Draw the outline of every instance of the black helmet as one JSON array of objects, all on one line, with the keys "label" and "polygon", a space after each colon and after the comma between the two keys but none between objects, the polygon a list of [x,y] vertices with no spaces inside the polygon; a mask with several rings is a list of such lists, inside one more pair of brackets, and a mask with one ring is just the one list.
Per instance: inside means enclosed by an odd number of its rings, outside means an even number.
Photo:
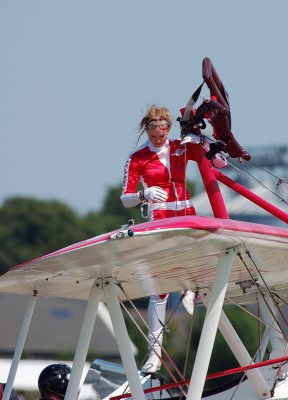
[{"label": "black helmet", "polygon": [[38,387],[42,397],[44,397],[52,393],[61,395],[64,399],[70,376],[71,369],[68,365],[64,364],[51,364],[44,369],[40,374],[38,380]]}]

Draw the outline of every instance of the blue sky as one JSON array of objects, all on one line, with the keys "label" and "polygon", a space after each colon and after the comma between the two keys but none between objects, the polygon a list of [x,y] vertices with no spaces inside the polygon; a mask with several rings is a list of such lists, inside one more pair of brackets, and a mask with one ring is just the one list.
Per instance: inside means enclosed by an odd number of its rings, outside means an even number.
[{"label": "blue sky", "polygon": [[[124,164],[137,139],[137,125],[148,104],[155,103],[168,106],[176,118],[194,90],[201,82],[201,66],[204,56],[211,59],[230,96],[232,116],[232,131],[243,147],[260,144],[288,144],[286,123],[288,82],[287,71],[287,26],[288,0],[243,0],[239,2],[224,0],[213,1],[173,0],[101,0],[2,0],[0,4],[0,110],[1,152],[0,156],[1,184],[0,201],[15,195],[31,196],[42,199],[57,199],[66,203],[80,213],[99,210],[108,187],[121,182]],[[179,129],[176,122],[170,136],[179,138]]]}]

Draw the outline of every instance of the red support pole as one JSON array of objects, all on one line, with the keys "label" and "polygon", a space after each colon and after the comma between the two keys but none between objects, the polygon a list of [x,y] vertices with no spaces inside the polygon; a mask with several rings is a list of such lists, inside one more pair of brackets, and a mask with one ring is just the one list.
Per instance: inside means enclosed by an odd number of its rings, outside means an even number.
[{"label": "red support pole", "polygon": [[199,149],[196,153],[196,160],[209,200],[215,217],[218,218],[229,219],[229,217],[218,183],[214,173],[214,169],[211,167],[210,163],[204,156],[204,151]]},{"label": "red support pole", "polygon": [[260,207],[281,220],[288,223],[288,214],[279,209],[255,194],[248,189],[233,180],[220,172],[218,170],[214,170],[215,177],[222,183],[229,187],[236,192],[240,194]]},{"label": "red support pole", "polygon": [[[226,376],[228,375],[235,374],[258,368],[274,364],[283,363],[288,361],[288,356],[275,359],[263,361],[258,363],[252,364],[246,366],[234,368],[229,370],[208,374],[205,379],[208,380]],[[187,380],[180,381],[176,383],[175,382],[166,384],[156,387],[145,389],[144,392],[145,394],[154,392],[166,389],[170,389],[175,387],[179,387],[190,384],[190,379],[185,379]],[[131,397],[131,393],[125,393],[125,394],[114,396],[109,399],[111,400],[118,400]]]}]

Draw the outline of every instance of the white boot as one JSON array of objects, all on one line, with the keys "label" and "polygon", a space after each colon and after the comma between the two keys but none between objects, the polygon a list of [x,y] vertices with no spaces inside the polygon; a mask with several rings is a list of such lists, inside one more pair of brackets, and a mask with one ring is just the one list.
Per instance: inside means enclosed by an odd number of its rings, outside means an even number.
[{"label": "white boot", "polygon": [[[168,294],[164,296],[153,295],[150,298],[148,309],[148,320],[149,332],[147,337],[149,344],[148,352],[149,354],[147,361],[141,369],[145,373],[154,373],[161,368],[161,362],[153,350],[154,349],[161,358],[161,348],[163,340],[163,326],[165,323],[166,310],[166,306],[168,298]],[[156,337],[157,341],[154,341]]]},{"label": "white boot", "polygon": [[[161,357],[161,348],[163,340],[163,332],[162,327],[160,331],[154,333],[154,335],[157,340],[157,343],[156,341],[151,333],[148,333],[148,340],[152,348],[150,348],[149,353],[148,359],[141,369],[142,373],[149,373],[151,374],[157,372],[161,367],[161,362],[159,358],[160,357]],[[155,353],[156,351],[159,356],[159,357]]]},{"label": "white boot", "polygon": [[161,367],[161,362],[160,360],[154,352],[150,354],[148,359],[141,369],[142,372],[148,374],[152,374],[157,372]]},{"label": "white boot", "polygon": [[183,291],[182,294],[186,293],[182,300],[183,305],[188,314],[192,316],[194,312],[194,311],[195,293],[190,290],[185,290],[187,291]]}]

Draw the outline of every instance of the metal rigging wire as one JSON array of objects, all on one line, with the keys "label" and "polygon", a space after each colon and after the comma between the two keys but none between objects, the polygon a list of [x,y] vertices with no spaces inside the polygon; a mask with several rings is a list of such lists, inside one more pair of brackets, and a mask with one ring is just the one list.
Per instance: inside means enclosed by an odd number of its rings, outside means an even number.
[{"label": "metal rigging wire", "polygon": [[[286,341],[288,343],[288,339],[284,331],[278,321],[277,318],[271,309],[261,290],[261,289],[260,285],[256,282],[247,264],[244,260],[240,252],[238,252],[237,255],[242,262],[248,273],[253,283],[256,288],[262,299],[266,305],[266,306],[270,312],[274,320],[281,332]],[[268,293],[274,304],[278,310],[279,312],[279,308],[274,299],[270,290],[258,268],[256,264],[252,258],[250,253],[248,250],[246,253],[251,260],[258,273],[261,278]],[[287,325],[287,321],[285,321],[286,323]]]},{"label": "metal rigging wire", "polygon": [[[118,286],[123,293],[130,304],[146,327],[148,330],[149,328],[146,322],[135,305],[132,301],[127,293],[121,284],[118,284]],[[145,334],[122,301],[119,302],[136,327],[144,338],[147,343],[149,344],[148,340]],[[161,348],[163,352],[172,366],[179,376],[182,381],[184,378],[174,362],[169,355],[163,346],[161,344]],[[169,367],[164,361],[161,357],[161,362],[168,373],[174,382],[178,382],[176,378]],[[181,302],[183,295],[182,295],[175,307],[172,311],[163,328],[164,333],[168,323],[171,319],[175,312],[177,308]],[[183,393],[186,397],[186,393],[183,387],[180,387],[180,389]],[[157,342],[158,337],[154,337],[155,341]]]},{"label": "metal rigging wire", "polygon": [[[282,198],[279,194],[275,192],[254,176],[250,173],[242,168],[238,167],[234,164],[227,160],[228,164],[233,168],[238,171],[247,176],[258,183],[261,186],[273,194],[277,197],[283,202],[287,205],[288,205],[288,202]],[[276,185],[277,189],[280,185],[279,183],[281,180],[281,184],[283,182],[287,183],[287,182],[280,178],[279,178],[274,175],[278,180],[278,182]],[[257,168],[261,169],[263,168],[259,167]],[[256,166],[255,164],[252,165]]]},{"label": "metal rigging wire", "polygon": [[[283,202],[288,206],[288,202],[281,197],[281,196],[265,185],[258,179],[250,173],[244,169],[237,166],[228,159],[230,158],[226,156],[228,164],[233,168],[239,172],[247,176],[252,180],[256,182],[261,186],[273,194],[277,197]],[[278,189],[279,188],[281,184],[286,183],[284,184],[288,185],[288,182],[284,179],[276,175],[262,167],[254,163],[250,160],[248,161],[246,160],[247,164],[248,163],[254,167],[272,176],[278,180],[277,185],[276,183],[275,188]],[[203,135],[206,139],[208,139],[213,142],[216,143],[216,141],[207,136]]]},{"label": "metal rigging wire", "polygon": [[267,170],[263,167],[259,166],[251,161],[250,159],[249,161],[246,161],[250,164],[254,166],[254,167],[259,169],[272,176],[277,179],[278,179],[278,183],[276,185],[277,189],[282,183],[288,184],[288,182],[283,179],[284,178],[279,178],[278,176],[274,174],[270,171]]}]

